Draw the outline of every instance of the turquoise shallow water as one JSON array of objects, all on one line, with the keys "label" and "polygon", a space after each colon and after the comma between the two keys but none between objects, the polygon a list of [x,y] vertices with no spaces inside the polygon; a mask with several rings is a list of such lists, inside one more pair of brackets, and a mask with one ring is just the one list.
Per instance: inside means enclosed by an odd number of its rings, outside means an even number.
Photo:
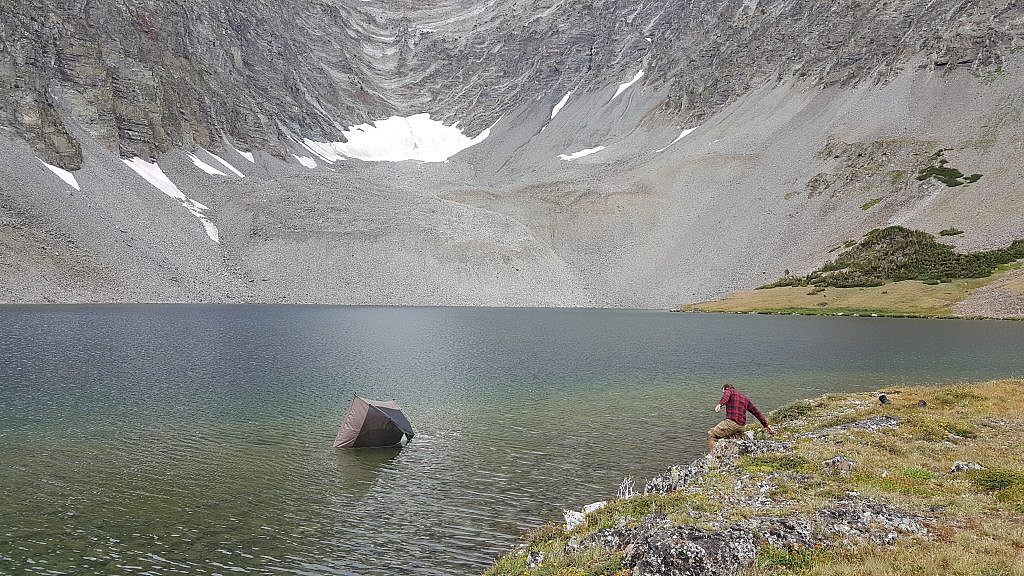
[{"label": "turquoise shallow water", "polygon": [[[0,307],[0,574],[478,574],[526,528],[561,517],[561,510],[608,497],[625,475],[641,480],[699,454],[723,382],[733,382],[765,409],[829,391],[1024,375],[1024,323],[676,314],[640,311],[228,306]],[[403,450],[336,452],[330,446],[352,392],[400,402],[419,433]]]}]

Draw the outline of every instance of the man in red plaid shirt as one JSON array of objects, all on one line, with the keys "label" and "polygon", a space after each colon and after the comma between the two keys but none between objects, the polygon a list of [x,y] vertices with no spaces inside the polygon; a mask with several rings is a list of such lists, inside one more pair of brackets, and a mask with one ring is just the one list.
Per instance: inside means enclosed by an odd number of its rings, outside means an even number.
[{"label": "man in red plaid shirt", "polygon": [[747,396],[741,393],[729,384],[724,384],[723,389],[723,396],[714,411],[719,412],[724,405],[726,409],[726,418],[714,427],[708,431],[708,445],[709,451],[713,450],[716,440],[736,436],[743,432],[746,420],[746,411],[751,412],[760,422],[765,429],[771,434],[775,433],[764,416],[754,405]]}]

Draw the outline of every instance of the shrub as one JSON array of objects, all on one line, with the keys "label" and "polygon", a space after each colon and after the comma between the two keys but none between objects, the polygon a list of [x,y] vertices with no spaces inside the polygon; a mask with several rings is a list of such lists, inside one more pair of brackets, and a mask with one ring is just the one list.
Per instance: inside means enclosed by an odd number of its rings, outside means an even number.
[{"label": "shrub", "polygon": [[979,470],[974,470],[968,471],[968,477],[972,485],[987,492],[996,492],[1019,487],[1024,487],[1024,471],[1013,469],[995,467]]},{"label": "shrub", "polygon": [[764,287],[806,285],[840,287],[861,287],[880,286],[886,283],[907,280],[918,280],[932,285],[958,278],[980,278],[989,276],[999,267],[1024,257],[1024,240],[1015,241],[1005,248],[964,254],[956,252],[952,246],[939,243],[932,234],[897,226],[873,230],[865,235],[861,242],[840,254],[831,262],[804,277],[786,277]]},{"label": "shrub", "polygon": [[799,401],[781,407],[771,412],[770,417],[771,421],[782,422],[792,420],[803,417],[811,412],[815,408],[814,404],[808,401]]},{"label": "shrub", "polygon": [[558,523],[551,522],[529,531],[523,537],[524,542],[529,545],[533,545],[565,537],[564,526]]},{"label": "shrub", "polygon": [[795,454],[769,454],[767,455],[755,456],[747,457],[744,461],[740,463],[740,468],[749,472],[760,473],[771,473],[775,472],[797,470],[802,468],[810,463],[807,459]]},{"label": "shrub", "polygon": [[954,227],[950,227],[939,232],[939,236],[954,236],[959,235],[964,233],[963,231],[958,229]]},{"label": "shrub", "polygon": [[947,166],[948,160],[941,157],[941,150],[939,155],[933,155],[932,159],[937,160],[937,164],[921,169],[916,177],[917,181],[924,181],[930,178],[934,178],[949,187],[955,187],[970,183],[976,182],[983,176],[979,174],[964,175],[961,171]]}]

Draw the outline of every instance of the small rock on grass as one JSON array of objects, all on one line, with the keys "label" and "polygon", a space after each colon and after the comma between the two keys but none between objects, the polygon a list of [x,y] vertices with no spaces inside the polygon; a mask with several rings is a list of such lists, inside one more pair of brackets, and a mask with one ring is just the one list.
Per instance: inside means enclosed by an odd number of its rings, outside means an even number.
[{"label": "small rock on grass", "polygon": [[841,455],[840,455],[828,460],[822,462],[823,471],[828,474],[839,476],[847,476],[856,468],[857,463]]},{"label": "small rock on grass", "polygon": [[960,461],[956,461],[952,466],[949,472],[951,474],[973,470],[980,470],[985,468],[983,466],[975,462]]}]

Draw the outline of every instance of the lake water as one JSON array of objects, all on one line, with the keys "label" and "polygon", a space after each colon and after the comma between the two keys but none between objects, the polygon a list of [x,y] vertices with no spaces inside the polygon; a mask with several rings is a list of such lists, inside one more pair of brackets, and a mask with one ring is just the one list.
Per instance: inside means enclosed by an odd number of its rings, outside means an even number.
[{"label": "lake water", "polygon": [[[678,314],[642,311],[229,306],[5,307],[0,315],[0,574],[479,574],[524,530],[561,517],[561,510],[609,497],[625,475],[642,480],[700,454],[723,382],[733,382],[766,411],[797,398],[895,385],[1024,376],[1024,322]],[[405,449],[335,452],[330,445],[353,392],[400,402],[419,434]]]}]

